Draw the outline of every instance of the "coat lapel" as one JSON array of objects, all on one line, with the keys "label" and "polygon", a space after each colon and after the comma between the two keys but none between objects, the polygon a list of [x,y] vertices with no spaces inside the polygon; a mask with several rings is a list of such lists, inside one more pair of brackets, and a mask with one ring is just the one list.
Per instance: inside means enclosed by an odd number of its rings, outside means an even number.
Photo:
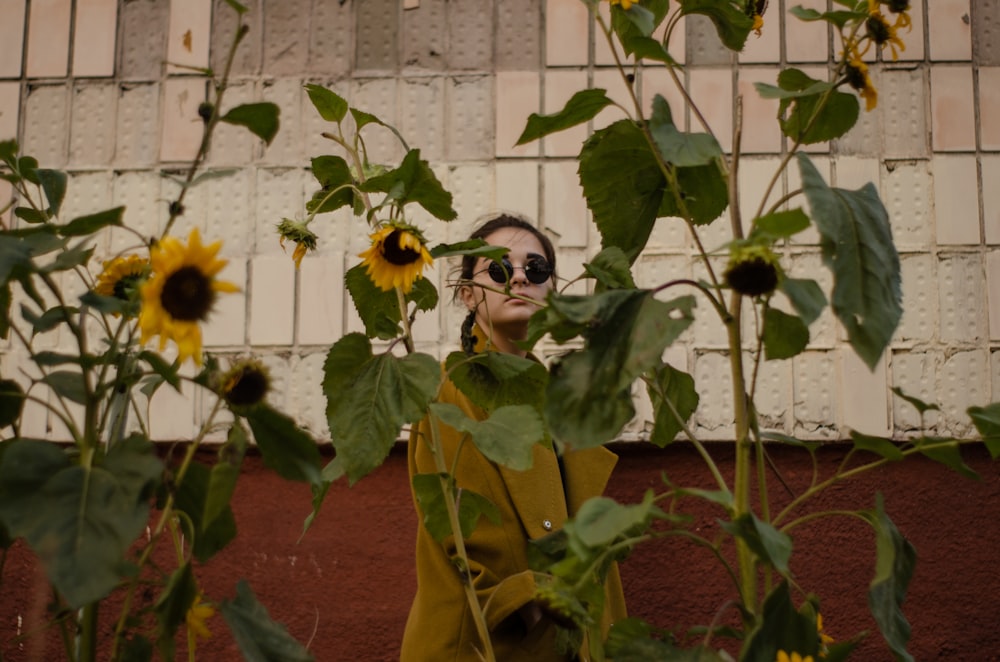
[{"label": "coat lapel", "polygon": [[530,539],[534,539],[542,537],[562,527],[567,517],[566,501],[556,455],[552,450],[536,443],[533,452],[533,463],[531,468],[525,471],[517,471],[501,465],[498,466],[517,514]]}]

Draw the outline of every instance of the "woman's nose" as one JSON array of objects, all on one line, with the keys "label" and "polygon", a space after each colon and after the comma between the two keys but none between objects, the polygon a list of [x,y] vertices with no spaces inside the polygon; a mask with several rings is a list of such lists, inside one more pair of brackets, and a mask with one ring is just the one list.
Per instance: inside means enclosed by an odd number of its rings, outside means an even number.
[{"label": "woman's nose", "polygon": [[520,267],[514,266],[511,270],[510,280],[511,284],[519,283],[520,284],[527,284],[528,282],[526,275],[526,267]]}]

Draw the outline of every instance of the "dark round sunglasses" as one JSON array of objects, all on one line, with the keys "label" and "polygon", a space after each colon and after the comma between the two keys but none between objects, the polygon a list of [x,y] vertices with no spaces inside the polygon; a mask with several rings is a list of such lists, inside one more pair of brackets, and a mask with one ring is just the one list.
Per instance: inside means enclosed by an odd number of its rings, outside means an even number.
[{"label": "dark round sunglasses", "polygon": [[543,257],[537,256],[528,259],[524,267],[514,267],[508,258],[502,258],[501,263],[491,262],[487,269],[477,272],[487,271],[490,279],[499,284],[506,284],[516,269],[522,269],[529,283],[538,284],[544,283],[552,277],[553,269],[549,262]]}]

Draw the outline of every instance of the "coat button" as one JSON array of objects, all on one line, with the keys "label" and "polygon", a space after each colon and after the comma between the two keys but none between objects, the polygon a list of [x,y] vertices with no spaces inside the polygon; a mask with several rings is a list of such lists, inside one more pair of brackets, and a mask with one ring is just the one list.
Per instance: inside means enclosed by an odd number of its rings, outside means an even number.
[{"label": "coat button", "polygon": [[543,521],[542,525],[545,530],[550,531],[552,530],[553,526],[551,521],[547,519]]}]

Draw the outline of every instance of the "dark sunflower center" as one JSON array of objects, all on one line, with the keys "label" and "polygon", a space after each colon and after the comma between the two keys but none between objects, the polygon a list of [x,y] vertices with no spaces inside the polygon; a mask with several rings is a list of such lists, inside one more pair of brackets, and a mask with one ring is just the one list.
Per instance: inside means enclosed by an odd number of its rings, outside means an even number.
[{"label": "dark sunflower center", "polygon": [[113,290],[113,296],[118,299],[124,301],[129,301],[140,280],[139,275],[133,274],[129,274],[120,278],[114,283]]},{"label": "dark sunflower center", "polygon": [[848,82],[854,89],[863,90],[866,86],[866,74],[859,68],[850,64],[848,64],[846,68],[846,77]]},{"label": "dark sunflower center", "polygon": [[169,276],[164,284],[161,296],[161,305],[173,318],[183,321],[205,320],[215,300],[215,294],[211,287],[210,278],[203,274],[197,267],[187,266],[179,269]]},{"label": "dark sunflower center", "polygon": [[405,231],[396,229],[386,237],[383,243],[383,256],[388,263],[398,266],[403,266],[411,264],[417,261],[420,256],[419,252],[410,248],[403,248],[400,244],[400,240]]},{"label": "dark sunflower center", "polygon": [[878,16],[872,16],[866,20],[866,28],[868,35],[876,44],[881,45],[886,43],[891,39],[891,35],[889,26],[883,19]]},{"label": "dark sunflower center", "polygon": [[239,406],[246,406],[255,404],[261,401],[266,394],[268,387],[268,381],[266,376],[258,370],[252,369],[246,369],[236,378],[234,383],[228,388],[225,394],[226,400],[231,404]]},{"label": "dark sunflower center", "polygon": [[898,13],[910,10],[910,0],[889,0],[888,4],[890,11],[894,13]]},{"label": "dark sunflower center", "polygon": [[770,293],[776,288],[778,281],[778,275],[776,267],[768,261],[758,257],[755,257],[735,264],[725,274],[728,285],[736,291],[747,296],[754,297]]}]

